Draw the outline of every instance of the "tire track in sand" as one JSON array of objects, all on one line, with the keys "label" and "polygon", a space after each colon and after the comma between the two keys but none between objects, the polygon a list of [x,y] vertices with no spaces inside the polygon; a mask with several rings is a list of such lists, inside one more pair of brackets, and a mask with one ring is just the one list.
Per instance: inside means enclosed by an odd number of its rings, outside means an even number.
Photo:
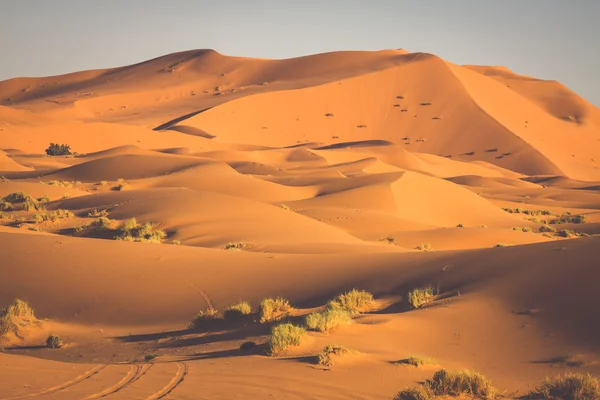
[{"label": "tire track in sand", "polygon": [[185,363],[181,363],[177,362],[177,370],[175,375],[167,385],[157,392],[152,394],[143,400],[157,400],[161,399],[165,397],[178,387],[184,380],[188,372],[188,365]]},{"label": "tire track in sand", "polygon": [[35,397],[55,393],[63,390],[85,381],[98,373],[108,365],[104,364],[101,364],[86,372],[78,376],[72,380],[62,384],[47,389],[37,393],[14,397],[0,399],[3,400],[14,400]]},{"label": "tire track in sand", "polygon": [[131,365],[130,370],[126,376],[120,381],[114,385],[106,389],[101,392],[94,394],[84,398],[83,400],[90,400],[107,397],[108,396],[118,392],[136,381],[148,371],[152,366],[152,364],[145,364],[143,365]]}]

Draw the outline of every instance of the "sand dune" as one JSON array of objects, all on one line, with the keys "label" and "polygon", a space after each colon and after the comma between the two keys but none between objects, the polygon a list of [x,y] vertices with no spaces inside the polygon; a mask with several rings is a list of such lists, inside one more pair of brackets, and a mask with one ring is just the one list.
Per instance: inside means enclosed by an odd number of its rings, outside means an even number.
[{"label": "sand dune", "polygon": [[[176,53],[130,66],[41,78],[16,78],[0,83],[0,309],[18,297],[30,303],[39,321],[29,319],[0,337],[0,398],[123,399],[195,398],[392,399],[400,389],[417,386],[439,368],[476,370],[490,377],[501,392],[525,394],[547,376],[566,371],[600,373],[597,292],[600,222],[599,110],[557,82],[518,75],[503,67],[457,66],[434,55],[400,50],[328,53],[285,60],[228,57],[209,49]],[[324,333],[311,331],[279,357],[268,357],[266,350],[273,322],[259,323],[258,303],[266,297],[284,296],[295,306],[284,320],[302,325],[307,314],[323,309],[330,298],[353,288],[371,291],[376,299],[349,323]],[[319,365],[315,356],[331,343],[346,346],[351,351],[328,366]],[[416,310],[409,305],[408,291],[429,286],[433,301]],[[241,299],[249,302],[254,311],[237,319],[223,318],[221,313]],[[220,317],[190,329],[190,322],[200,310],[218,309]],[[434,358],[433,364],[419,367],[397,363],[413,353]],[[44,153],[50,143],[69,144],[76,154],[49,156]],[[51,332],[65,341],[60,349],[47,349],[46,340]]]}]

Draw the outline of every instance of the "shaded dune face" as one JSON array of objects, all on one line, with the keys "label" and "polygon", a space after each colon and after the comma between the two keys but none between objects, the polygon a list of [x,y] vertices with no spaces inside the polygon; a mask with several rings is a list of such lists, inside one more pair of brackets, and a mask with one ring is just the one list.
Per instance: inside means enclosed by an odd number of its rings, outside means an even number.
[{"label": "shaded dune face", "polygon": [[[438,369],[473,369],[489,376],[502,393],[527,393],[546,376],[565,371],[599,373],[598,275],[600,220],[600,115],[598,109],[557,82],[521,76],[503,67],[458,66],[431,54],[391,51],[327,53],[285,60],[228,57],[211,50],[196,50],[168,55],[130,66],[42,78],[14,78],[0,84],[0,207],[0,309],[20,297],[32,305],[40,322],[11,328],[1,341],[0,398],[55,397],[63,399],[102,398],[230,398],[234,393],[245,398],[390,399],[402,388],[418,386]],[[311,331],[279,357],[266,357],[272,322],[260,323],[259,304],[266,297],[285,297],[293,306],[283,321],[303,325],[308,314],[323,311],[330,299],[353,288],[369,290],[376,299],[347,323],[325,332]],[[430,286],[432,294],[423,308],[411,308],[409,291]],[[317,355],[332,343],[350,350],[331,355],[330,365],[319,365]],[[44,152],[50,143],[69,144],[76,154],[49,157]],[[60,335],[65,345],[58,350],[45,347],[48,334]],[[397,362],[413,354],[430,361],[418,367]],[[204,313],[192,330],[189,323],[201,309]],[[242,300],[252,309],[250,315],[239,312]],[[216,321],[207,317],[213,308],[218,311]],[[332,372],[320,380],[323,368]]]}]

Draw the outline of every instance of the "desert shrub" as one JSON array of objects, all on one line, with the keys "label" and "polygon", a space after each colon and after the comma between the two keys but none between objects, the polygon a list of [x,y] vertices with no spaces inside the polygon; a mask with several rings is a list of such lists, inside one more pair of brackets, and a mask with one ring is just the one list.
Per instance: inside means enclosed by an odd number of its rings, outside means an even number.
[{"label": "desert shrub", "polygon": [[5,220],[12,219],[12,216],[10,214],[6,213],[0,211],[0,220]]},{"label": "desert shrub", "polygon": [[41,211],[45,209],[44,205],[41,203],[36,202],[33,198],[29,197],[27,197],[27,198],[23,204],[23,210],[28,211]]},{"label": "desert shrub", "polygon": [[568,214],[569,215],[562,214],[564,215],[559,218],[549,222],[551,223],[549,224],[565,224],[570,223],[577,224],[586,223],[587,221],[587,216],[583,215],[573,215],[575,216]]},{"label": "desert shrub", "polygon": [[12,204],[4,200],[0,200],[0,211],[12,211],[13,209],[13,208]]},{"label": "desert shrub", "polygon": [[515,210],[511,208],[507,207],[504,207],[501,209],[509,213],[515,213]]},{"label": "desert shrub", "polygon": [[179,240],[173,240],[172,243],[174,245],[181,245],[181,241]]},{"label": "desert shrub", "polygon": [[126,190],[129,185],[127,182],[121,182],[123,183],[119,183],[116,187],[115,185],[114,190],[121,191],[122,191]]},{"label": "desert shrub", "polygon": [[290,207],[284,204],[280,204],[280,208],[281,208],[288,211],[293,211]]},{"label": "desert shrub", "polygon": [[350,350],[343,346],[335,344],[330,344],[325,347],[317,356],[317,360],[319,365],[330,366],[334,365],[334,356],[341,356],[346,354],[350,352]]},{"label": "desert shrub", "polygon": [[433,359],[429,357],[416,355],[410,355],[406,358],[398,361],[399,364],[411,365],[417,367],[425,365],[430,365],[438,363]]},{"label": "desert shrub", "polygon": [[600,384],[599,380],[588,373],[583,374],[571,373],[567,373],[562,376],[558,376],[553,379],[546,378],[530,395],[530,397],[538,399],[582,400],[596,400],[600,398]]},{"label": "desert shrub", "polygon": [[262,300],[259,306],[260,316],[260,322],[262,323],[267,322],[279,317],[283,314],[288,313],[292,308],[288,300],[281,297],[274,298],[267,298]]},{"label": "desert shrub", "polygon": [[26,326],[27,324],[36,320],[33,308],[31,308],[27,302],[16,298],[9,306],[3,309],[0,309],[0,336],[12,331],[16,334],[21,326]]},{"label": "desert shrub", "polygon": [[46,347],[50,348],[51,349],[58,349],[62,347],[63,345],[63,341],[61,337],[57,335],[51,334],[47,337],[46,343]]},{"label": "desert shrub", "polygon": [[319,312],[315,312],[308,315],[305,320],[306,324],[309,329],[316,330],[322,332],[326,332],[338,326],[352,323],[352,318],[350,312],[344,309],[333,309],[329,308]]},{"label": "desert shrub", "polygon": [[47,214],[35,214],[33,217],[33,218],[36,223],[41,223],[50,220],[50,216]]},{"label": "desert shrub", "polygon": [[532,228],[528,227],[516,227],[512,228],[512,230],[526,232],[531,232],[532,230]]},{"label": "desert shrub", "polygon": [[74,182],[64,181],[53,180],[51,181],[46,181],[48,182],[41,181],[40,183],[52,186],[63,187],[69,188],[74,186]]},{"label": "desert shrub", "polygon": [[269,355],[275,356],[294,346],[299,346],[303,335],[305,334],[305,328],[288,323],[285,323],[274,326],[271,331],[271,335],[268,342]]},{"label": "desert shrub", "polygon": [[74,218],[75,214],[72,212],[68,210],[60,209],[58,209],[53,212],[52,212],[50,216],[51,220],[62,219]]},{"label": "desert shrub", "polygon": [[39,232],[43,232],[43,231],[40,227],[36,226],[30,226],[28,229],[28,230],[33,231]]},{"label": "desert shrub", "polygon": [[575,232],[571,230],[567,229],[564,229],[560,231],[556,234],[559,236],[567,238],[578,237],[585,237],[589,236],[589,235],[585,233]]},{"label": "desert shrub", "polygon": [[351,291],[339,295],[335,298],[329,301],[326,308],[334,309],[338,309],[347,311],[351,314],[356,314],[361,312],[373,302],[373,295],[367,291],[352,289]]},{"label": "desert shrub", "polygon": [[394,398],[394,400],[429,400],[433,398],[433,393],[425,386],[421,386],[423,387],[411,388],[405,389],[399,392]]},{"label": "desert shrub", "polygon": [[107,185],[108,182],[104,180],[100,182],[101,187],[102,186]]},{"label": "desert shrub", "polygon": [[396,244],[395,239],[394,237],[390,236],[382,238],[381,237],[380,241],[385,242],[388,244],[392,244],[394,245]]},{"label": "desert shrub", "polygon": [[225,319],[236,319],[244,315],[252,314],[252,307],[247,301],[241,301],[229,307],[224,313]]},{"label": "desert shrub", "polygon": [[434,292],[433,287],[429,286],[427,287],[414,289],[408,293],[408,301],[412,308],[419,308],[428,303],[434,300]]},{"label": "desert shrub", "polygon": [[423,251],[428,251],[432,249],[431,245],[427,243],[426,244],[422,244],[418,245],[415,249]]},{"label": "desert shrub", "polygon": [[439,396],[471,396],[476,398],[489,399],[494,399],[496,396],[496,390],[492,385],[490,380],[481,374],[473,371],[464,370],[453,372],[445,370],[440,370],[435,373],[432,378],[427,380],[425,384],[434,395]]},{"label": "desert shrub", "polygon": [[159,229],[157,224],[147,222],[139,225],[134,217],[126,222],[120,230],[120,234],[114,238],[117,240],[121,240],[138,242],[161,243],[163,239],[165,239],[167,235],[165,231]]},{"label": "desert shrub", "polygon": [[100,217],[98,218],[92,222],[92,226],[94,226],[101,229],[110,229],[111,226],[114,221],[106,217]]},{"label": "desert shrub", "polygon": [[494,247],[498,248],[503,247],[508,247],[512,246],[510,244],[502,243],[497,243]]},{"label": "desert shrub", "polygon": [[51,200],[48,195],[45,195],[41,197],[36,200],[41,203],[46,203],[51,201]]},{"label": "desert shrub", "polygon": [[191,324],[191,328],[196,328],[200,327],[208,322],[213,321],[219,319],[219,315],[218,310],[212,307],[208,307],[206,310],[202,310],[198,312],[196,316],[192,319]]},{"label": "desert shrub", "polygon": [[71,155],[71,150],[70,145],[66,144],[60,144],[50,143],[50,146],[45,150],[46,154],[50,156]]},{"label": "desert shrub", "polygon": [[231,242],[226,244],[224,248],[224,250],[242,251],[246,249],[248,244],[242,241],[241,241],[239,242]]},{"label": "desert shrub", "polygon": [[9,203],[19,203],[24,202],[30,197],[26,195],[22,192],[15,192],[9,194],[5,196],[2,200]]},{"label": "desert shrub", "polygon": [[548,225],[544,225],[539,228],[539,232],[545,233],[544,232],[552,233],[556,232],[556,230],[555,228]]},{"label": "desert shrub", "polygon": [[94,210],[88,213],[87,216],[89,217],[96,218],[103,217],[107,217],[108,215],[108,211],[106,210],[100,210],[94,209]]}]

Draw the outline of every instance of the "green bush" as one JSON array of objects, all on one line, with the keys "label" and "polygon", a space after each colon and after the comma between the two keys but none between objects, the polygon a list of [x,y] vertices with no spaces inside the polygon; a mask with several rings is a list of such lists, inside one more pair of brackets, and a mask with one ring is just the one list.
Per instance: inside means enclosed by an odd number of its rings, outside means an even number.
[{"label": "green bush", "polygon": [[408,293],[408,301],[412,308],[419,308],[433,300],[435,296],[433,287],[429,286],[427,287],[414,289]]},{"label": "green bush", "polygon": [[289,348],[295,346],[299,346],[303,335],[305,334],[305,328],[288,323],[277,325],[272,328],[271,335],[268,342],[269,355],[274,356],[279,355]]},{"label": "green bush", "polygon": [[575,215],[573,216],[569,214],[570,215],[564,215],[557,219],[549,222],[552,224],[565,224],[570,223],[577,224],[586,223],[587,221],[587,216],[583,215]]},{"label": "green bush", "polygon": [[361,290],[353,289],[350,291],[339,295],[327,303],[327,308],[334,309],[339,309],[347,311],[351,314],[357,314],[365,310],[373,301],[373,296],[371,293]]},{"label": "green bush", "polygon": [[71,155],[71,150],[70,145],[64,144],[60,144],[50,143],[50,146],[45,150],[46,154],[50,156]]},{"label": "green bush", "polygon": [[536,388],[530,395],[530,397],[538,399],[582,400],[595,400],[600,399],[600,384],[599,380],[588,373],[581,374],[573,373],[567,373],[562,376],[558,376],[553,379],[546,378],[539,387]]},{"label": "green bush", "polygon": [[344,309],[336,309],[328,308],[321,312],[312,313],[307,316],[305,321],[308,328],[322,332],[326,332],[338,326],[352,323],[352,318],[350,312]]},{"label": "green bush", "polygon": [[9,203],[17,203],[24,202],[30,197],[26,195],[22,192],[15,192],[9,194],[5,196],[2,200]]},{"label": "green bush", "polygon": [[259,306],[260,316],[260,322],[262,323],[267,322],[280,317],[284,314],[288,313],[292,308],[288,300],[281,297],[274,298],[267,298],[262,300]]},{"label": "green bush", "polygon": [[330,344],[325,347],[322,352],[319,353],[317,357],[317,361],[319,365],[330,366],[334,365],[334,356],[341,356],[346,354],[350,352],[350,350],[343,346],[334,344]]}]

